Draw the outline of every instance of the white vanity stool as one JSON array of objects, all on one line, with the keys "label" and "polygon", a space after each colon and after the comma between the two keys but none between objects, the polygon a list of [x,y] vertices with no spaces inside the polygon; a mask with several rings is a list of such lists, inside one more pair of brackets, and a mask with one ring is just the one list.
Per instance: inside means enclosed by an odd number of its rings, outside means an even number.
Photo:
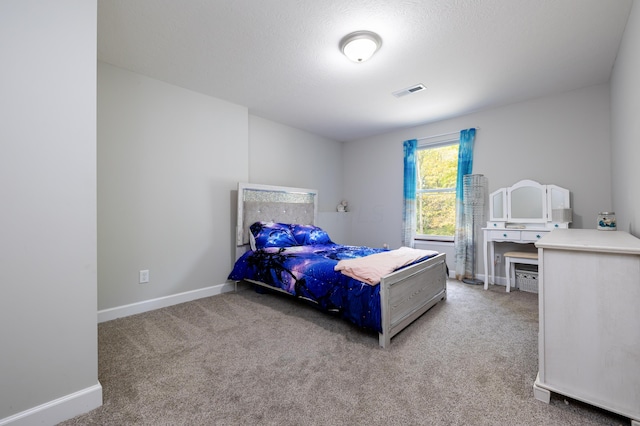
[{"label": "white vanity stool", "polygon": [[510,292],[511,285],[512,281],[515,285],[515,264],[523,264],[538,265],[538,254],[534,252],[520,252],[513,251],[504,253],[505,262],[506,282],[506,292]]}]

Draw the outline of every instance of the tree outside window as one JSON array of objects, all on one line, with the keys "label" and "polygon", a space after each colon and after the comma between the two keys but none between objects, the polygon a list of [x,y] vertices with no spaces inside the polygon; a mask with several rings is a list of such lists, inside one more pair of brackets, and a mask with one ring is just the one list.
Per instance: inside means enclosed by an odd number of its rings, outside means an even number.
[{"label": "tree outside window", "polygon": [[416,207],[417,221],[416,237],[426,239],[453,240],[455,229],[455,222],[456,216],[455,205],[459,142],[455,140],[418,148],[417,169]]}]

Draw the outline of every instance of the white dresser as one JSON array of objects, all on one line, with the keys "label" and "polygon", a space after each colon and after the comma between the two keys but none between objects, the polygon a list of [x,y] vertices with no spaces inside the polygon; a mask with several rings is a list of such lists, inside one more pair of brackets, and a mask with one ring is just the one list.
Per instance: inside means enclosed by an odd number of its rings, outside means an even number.
[{"label": "white dresser", "polygon": [[542,237],[537,243],[539,263],[539,371],[534,386],[534,396],[541,401],[550,402],[550,392],[556,392],[631,418],[633,426],[640,426],[640,240],[623,231],[600,231],[593,229],[557,229]]}]

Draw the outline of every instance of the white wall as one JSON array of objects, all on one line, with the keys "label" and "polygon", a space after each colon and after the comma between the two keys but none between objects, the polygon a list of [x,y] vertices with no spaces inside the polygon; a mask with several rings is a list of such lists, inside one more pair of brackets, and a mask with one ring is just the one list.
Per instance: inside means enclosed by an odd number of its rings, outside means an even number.
[{"label": "white wall", "polygon": [[[224,284],[235,259],[234,233],[236,218],[237,182],[245,182],[314,188],[319,190],[319,208],[320,212],[333,211],[342,196],[342,144],[249,114],[246,108],[165,83],[100,62],[98,67],[98,307],[108,320],[111,310],[128,313],[121,308],[179,294],[196,292]],[[151,281],[146,284],[138,284],[139,270],[149,269]],[[325,220],[331,233],[333,220]],[[147,310],[143,306],[132,312]]]},{"label": "white wall", "polygon": [[348,215],[336,213],[336,206],[343,198],[343,168],[342,157],[343,143],[328,139],[256,116],[249,115],[249,168],[250,182],[264,184],[318,189],[318,225],[328,232],[333,241],[347,244],[350,239],[347,223]]},{"label": "white wall", "polygon": [[619,229],[630,232],[640,238],[640,192],[637,187],[640,182],[640,168],[637,163],[640,158],[640,121],[639,117],[640,103],[640,7],[639,1],[634,1],[614,68],[611,81],[612,101],[611,111],[612,129],[612,176],[613,206],[615,210]]},{"label": "white wall", "polygon": [[[235,196],[238,182],[248,180],[248,113],[247,108],[174,86],[99,62],[98,73],[98,288],[99,309],[106,309],[160,297],[191,291],[224,283],[235,258],[235,248],[232,244],[235,226]],[[139,270],[150,270],[150,283],[139,285]]]},{"label": "white wall", "polygon": [[[472,127],[479,127],[476,138],[473,172],[483,174],[488,178],[490,191],[510,185],[522,179],[531,179],[544,183],[551,183],[571,189],[575,228],[595,228],[597,212],[612,208],[611,184],[610,127],[610,97],[609,86],[605,84],[537,99],[361,140],[345,144],[345,196],[352,202],[353,218],[351,233],[354,243],[378,246],[387,241],[394,248],[401,244],[403,161],[402,141],[450,132]],[[484,273],[480,264],[478,273]]]},{"label": "white wall", "polygon": [[342,199],[343,168],[342,163],[342,143],[315,135],[259,117],[249,115],[249,174],[250,182],[263,184],[289,186],[317,189],[319,193],[318,209],[322,212],[336,211],[336,206]]},{"label": "white wall", "polygon": [[5,0],[0,3],[0,56],[3,60],[0,75],[0,182],[0,280],[2,291],[0,302],[0,424],[53,424],[101,405],[102,393],[97,373],[96,278],[96,59],[97,4],[95,0],[61,0],[56,2],[32,0]]}]

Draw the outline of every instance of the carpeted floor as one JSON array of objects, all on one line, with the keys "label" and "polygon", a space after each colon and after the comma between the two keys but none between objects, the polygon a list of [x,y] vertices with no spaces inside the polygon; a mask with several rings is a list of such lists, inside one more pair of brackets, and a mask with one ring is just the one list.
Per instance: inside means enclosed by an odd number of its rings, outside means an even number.
[{"label": "carpeted floor", "polygon": [[500,285],[487,290],[449,280],[447,300],[438,304],[395,338],[387,350],[379,349],[377,337],[312,307],[280,295],[255,293],[251,288],[99,324],[99,379],[103,387],[104,406],[61,424],[66,425],[467,425],[629,425],[629,419],[554,394],[548,405],[534,399],[532,387],[537,371],[538,295],[519,291],[508,294]]}]

